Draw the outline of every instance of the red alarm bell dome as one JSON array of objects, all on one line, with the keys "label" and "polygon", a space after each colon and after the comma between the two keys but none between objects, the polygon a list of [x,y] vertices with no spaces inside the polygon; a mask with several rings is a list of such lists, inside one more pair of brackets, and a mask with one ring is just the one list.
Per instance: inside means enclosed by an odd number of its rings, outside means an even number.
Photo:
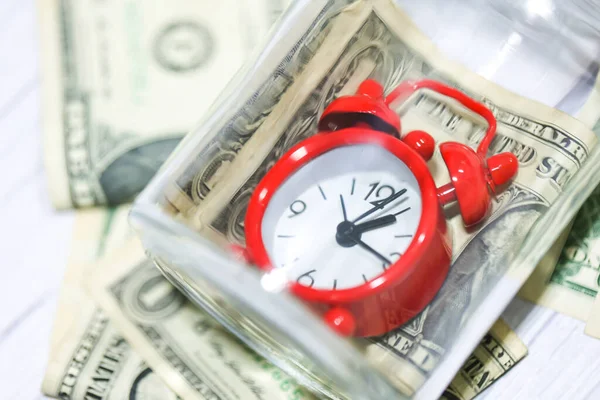
[{"label": "red alarm bell dome", "polygon": [[333,101],[324,111],[319,123],[318,127],[320,131],[333,131],[363,125],[369,126],[370,129],[391,134],[397,137],[400,135],[400,118],[385,102],[383,87],[378,82],[369,79],[363,82],[359,87],[355,95],[343,96]]},{"label": "red alarm bell dome", "polygon": [[491,206],[491,194],[495,192],[495,187],[506,183],[512,179],[517,172],[518,166],[518,161],[515,155],[507,152],[495,155],[484,161],[476,152],[464,144],[453,142],[447,142],[439,146],[441,154],[445,162],[450,175],[451,181],[448,188],[444,187],[440,194],[443,203],[449,200],[456,199],[459,204],[459,207],[465,226],[475,225],[485,218]]},{"label": "red alarm bell dome", "polygon": [[486,216],[490,205],[491,198],[486,175],[486,168],[481,159],[474,150],[463,144],[455,142],[446,142],[439,146],[440,152],[445,162],[451,179],[451,183],[465,226],[470,226],[478,223]]}]

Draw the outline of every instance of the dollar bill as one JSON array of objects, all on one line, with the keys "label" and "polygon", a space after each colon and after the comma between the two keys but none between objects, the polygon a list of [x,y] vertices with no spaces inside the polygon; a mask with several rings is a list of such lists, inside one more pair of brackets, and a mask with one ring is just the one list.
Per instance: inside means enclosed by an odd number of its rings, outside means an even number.
[{"label": "dollar bill", "polygon": [[600,265],[595,254],[594,241],[598,241],[595,231],[596,226],[600,220],[600,188],[597,188],[584,204],[571,224],[561,234],[550,250],[541,261],[519,292],[519,297],[537,304],[542,305],[581,320],[587,320],[600,286]]},{"label": "dollar bill", "polygon": [[[600,338],[600,296],[597,295],[600,290],[600,243],[597,238],[600,231],[598,225],[600,222],[600,186],[598,186],[581,209],[580,214],[587,213],[588,220],[574,227],[581,233],[581,230],[588,230],[585,233],[585,239],[581,238],[584,245],[578,248],[579,252],[578,257],[572,256],[573,262],[579,262],[582,269],[591,269],[597,272],[590,275],[586,281],[587,285],[591,290],[583,291],[586,295],[586,305],[589,305],[589,297],[595,293],[595,300],[587,317],[587,321],[585,333],[596,338]],[[600,136],[600,119],[598,119],[594,128],[595,132]],[[597,92],[595,96],[600,96],[600,74],[596,83]],[[600,114],[600,105],[596,108],[588,107]],[[573,249],[571,255],[577,250]]]},{"label": "dollar bill", "polygon": [[440,397],[444,400],[471,400],[488,387],[527,355],[527,348],[517,336],[504,321],[500,319],[496,322],[461,368],[449,386]]},{"label": "dollar bill", "polygon": [[311,27],[307,30],[296,28],[297,23],[290,20],[284,21],[284,25],[291,27],[284,34],[280,34],[276,39],[290,47],[279,52],[275,49],[276,57],[271,56],[260,60],[260,65],[252,69],[253,79],[246,79],[246,90],[236,87],[231,88],[229,92],[225,91],[225,95],[234,91],[242,106],[225,111],[226,115],[216,112],[213,118],[207,118],[193,135],[201,132],[203,137],[202,144],[195,149],[192,161],[164,192],[164,206],[174,205],[176,211],[185,215],[194,210],[209,194],[231,169],[232,162],[270,115],[284,93],[312,59],[331,30],[330,22],[338,15],[340,7],[353,3],[354,0],[316,0],[293,16],[295,21],[301,20]]},{"label": "dollar bill", "polygon": [[184,135],[202,115],[250,52],[263,37],[288,0],[221,0],[217,8],[212,1],[177,0],[173,1],[113,0],[99,2],[91,0],[39,0],[43,78],[44,152],[52,201],[57,208],[79,207],[130,202],[145,186]]},{"label": "dollar bill", "polygon": [[[600,258],[595,255],[599,250],[598,237],[600,218],[600,187],[595,189],[569,226],[564,230],[525,283],[519,292],[519,297],[532,302],[554,309],[564,314],[583,320],[587,320],[600,286]],[[597,76],[595,86],[586,102],[577,116],[583,122],[590,125],[596,135],[600,137],[600,80]]]},{"label": "dollar bill", "polygon": [[[369,77],[379,80],[388,90],[404,79],[434,78],[458,87],[490,108],[498,120],[497,136],[490,148],[491,154],[509,150],[519,158],[520,170],[512,184],[500,192],[493,201],[491,217],[474,229],[465,230],[459,215],[449,213],[449,224],[453,234],[454,263],[444,285],[430,306],[404,327],[374,340],[366,349],[367,358],[402,391],[411,395],[431,376],[436,373],[429,390],[435,391],[446,377],[451,378],[463,359],[448,356],[457,350],[466,358],[467,345],[453,349],[459,341],[476,343],[515,293],[530,270],[515,273],[508,268],[533,225],[559,197],[565,186],[585,162],[596,143],[596,137],[586,125],[559,111],[511,93],[457,65],[441,55],[401,12],[388,1],[374,0],[355,3],[339,12],[342,2],[318,2],[320,13],[309,23],[302,25],[306,30],[285,58],[272,61],[277,67],[272,77],[258,80],[259,89],[251,96],[252,102],[240,102],[239,109],[226,110],[231,119],[206,124],[207,136],[188,152],[198,154],[185,173],[172,177],[188,203],[180,209],[189,225],[201,232],[211,231],[231,242],[244,244],[244,219],[247,202],[257,183],[283,153],[299,141],[316,133],[316,125],[324,107],[335,97],[353,92],[362,80]],[[486,130],[482,122],[453,103],[427,92],[406,101],[397,111],[401,114],[404,131],[423,129],[432,134],[438,142],[457,141],[476,147]],[[445,184],[449,178],[440,155],[436,153],[429,165],[437,185]],[[492,289],[503,294],[492,303],[487,298]],[[298,51],[310,49],[309,56],[300,57]],[[286,83],[273,88],[283,74]],[[490,312],[478,312],[484,304]],[[233,142],[235,149],[225,151]]]},{"label": "dollar bill", "polygon": [[594,302],[590,313],[587,320],[586,326],[584,332],[588,335],[600,339],[600,296],[597,295]]},{"label": "dollar bill", "polygon": [[129,342],[170,387],[184,399],[236,399],[289,400],[312,399],[313,396],[282,371],[251,351],[211,317],[191,304],[185,297],[164,278],[137,242],[129,242],[122,249],[103,261],[98,269],[101,273],[88,277],[87,287]]},{"label": "dollar bill", "polygon": [[126,221],[127,209],[123,208],[112,210],[92,209],[78,212],[76,216],[71,251],[61,292],[51,340],[49,359],[41,390],[48,396],[65,400],[101,399],[177,399],[176,395],[152,371],[140,356],[134,351],[84,289],[84,281],[93,271],[94,261],[132,237]]},{"label": "dollar bill", "polygon": [[[102,274],[89,277],[88,287],[106,309],[111,318],[130,340],[134,346],[165,381],[177,388],[177,392],[184,398],[196,398],[199,393],[206,396],[206,387],[199,385],[200,380],[211,379],[210,387],[220,388],[212,392],[220,398],[306,399],[313,398],[306,390],[299,387],[285,374],[268,362],[240,344],[236,339],[210,317],[190,303],[169,284],[136,244],[130,244],[106,262],[111,271],[101,268]],[[527,349],[513,331],[500,319],[484,338],[444,393],[443,398],[469,400],[489,386],[527,354]],[[232,384],[231,374],[238,376],[246,384],[240,386]]]}]

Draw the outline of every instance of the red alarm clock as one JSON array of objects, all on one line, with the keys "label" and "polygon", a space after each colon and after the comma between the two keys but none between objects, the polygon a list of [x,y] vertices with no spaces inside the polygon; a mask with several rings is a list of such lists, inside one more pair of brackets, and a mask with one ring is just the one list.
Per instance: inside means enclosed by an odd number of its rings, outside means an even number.
[{"label": "red alarm clock", "polygon": [[[457,201],[465,226],[477,224],[487,216],[496,186],[506,183],[516,174],[518,161],[512,153],[503,153],[486,158],[489,145],[496,131],[496,120],[488,108],[455,89],[433,80],[406,81],[385,98],[381,84],[369,79],[360,85],[357,95],[341,97],[327,107],[319,123],[319,133],[295,145],[266,173],[250,199],[245,222],[246,243],[245,256],[259,268],[284,274],[293,294],[312,305],[333,329],[346,336],[371,336],[383,334],[406,322],[425,308],[441,287],[448,272],[451,260],[451,241],[442,206]],[[393,100],[405,99],[419,89],[429,89],[456,100],[485,119],[488,125],[487,131],[476,152],[462,143],[446,142],[438,145],[452,181],[437,188],[426,163],[433,155],[435,141],[424,131],[412,131],[400,139],[401,125],[399,116],[388,106]]]}]

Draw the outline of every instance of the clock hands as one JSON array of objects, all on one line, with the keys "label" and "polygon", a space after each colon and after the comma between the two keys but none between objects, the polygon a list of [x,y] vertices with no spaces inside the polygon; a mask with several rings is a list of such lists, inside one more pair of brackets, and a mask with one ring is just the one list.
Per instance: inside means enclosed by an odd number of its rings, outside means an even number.
[{"label": "clock hands", "polygon": [[[381,260],[391,266],[392,262],[379,253],[374,249],[361,240],[361,234],[364,232],[384,227],[392,224],[396,222],[396,215],[390,214],[385,216],[356,225],[346,220],[339,224],[337,229],[336,238],[337,243],[343,247],[350,247],[357,245],[361,247]],[[345,215],[345,208],[342,196],[340,196],[343,210]]]},{"label": "clock hands", "polygon": [[354,228],[354,232],[363,233],[368,231],[377,229],[388,226],[393,224],[397,221],[396,216],[397,216],[409,210],[410,206],[400,211],[392,214],[388,214],[384,216],[355,225]]},{"label": "clock hands", "polygon": [[344,196],[340,194],[340,200],[343,214],[344,220],[344,221],[348,221],[347,219],[347,215],[344,201],[343,197]]},{"label": "clock hands", "polygon": [[382,201],[377,203],[374,207],[362,214],[353,221],[351,222],[355,223],[368,216],[380,209],[382,209],[388,204],[395,200],[401,196],[407,191],[406,189],[402,189],[393,195]]},{"label": "clock hands", "polygon": [[362,233],[381,228],[391,225],[397,222],[397,216],[409,210],[409,207],[395,213],[385,215],[378,218],[357,224],[355,223],[365,218],[389,204],[404,194],[408,190],[402,189],[393,195],[383,200],[376,202],[376,205],[352,221],[347,220],[347,213],[343,196],[340,193],[340,202],[344,220],[338,224],[336,232],[336,242],[343,247],[352,247],[357,245],[364,249],[385,263],[391,266],[392,262],[374,249],[361,240]]},{"label": "clock hands", "polygon": [[[396,213],[387,215],[368,221],[358,224],[355,223],[371,214],[377,210],[382,208],[405,193],[407,189],[402,189],[397,193],[383,200],[378,204],[351,222],[347,218],[347,213],[343,196],[340,193],[340,201],[345,224],[338,224],[338,234],[355,234],[359,235],[362,233],[388,226],[396,222],[396,216],[409,210],[410,207],[404,209]],[[343,232],[340,232],[340,227],[344,226]]]},{"label": "clock hands", "polygon": [[395,223],[396,221],[396,215],[390,214],[385,216],[368,221],[355,225],[353,232],[358,234],[377,229],[385,227]]},{"label": "clock hands", "polygon": [[379,209],[383,209],[385,206],[406,193],[407,189],[402,189],[393,195],[383,200],[377,202],[375,206],[352,221],[347,220],[347,213],[343,196],[340,193],[340,202],[344,219],[337,227],[336,232],[336,240],[339,245],[343,247],[352,247],[357,244],[353,239],[360,240],[361,233],[385,227],[395,223],[397,221],[396,216],[409,210],[409,207],[395,213],[386,215],[375,219],[358,224],[356,222],[370,215]]},{"label": "clock hands", "polygon": [[358,238],[357,238],[353,236],[348,236],[349,239],[381,260],[389,265],[393,264],[392,263],[392,262],[378,252]]}]

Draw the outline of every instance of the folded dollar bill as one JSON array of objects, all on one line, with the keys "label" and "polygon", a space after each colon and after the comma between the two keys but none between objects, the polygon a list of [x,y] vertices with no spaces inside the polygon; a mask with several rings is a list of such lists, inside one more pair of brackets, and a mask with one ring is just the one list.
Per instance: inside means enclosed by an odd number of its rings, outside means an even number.
[{"label": "folded dollar bill", "polygon": [[469,400],[474,398],[510,369],[527,354],[527,348],[505,322],[500,318],[492,327],[472,354],[468,358],[441,397],[445,400]]},{"label": "folded dollar bill", "polygon": [[[598,231],[595,229],[600,222],[600,188],[596,187],[589,197],[581,207],[577,215],[556,240],[549,252],[543,258],[519,292],[519,296],[532,302],[555,309],[560,312],[582,320],[588,319],[600,284],[600,263],[596,255],[600,248],[597,243]],[[600,76],[598,76],[594,87],[587,101],[577,115],[578,119],[592,127],[595,134],[600,137]]]},{"label": "folded dollar bill", "polygon": [[132,240],[133,233],[129,228],[126,220],[128,208],[110,210],[94,209],[79,212],[76,216],[70,255],[59,299],[50,345],[49,359],[42,385],[42,392],[49,397],[74,400],[91,398],[117,399],[142,397],[147,392],[165,399],[176,399],[175,395],[149,367],[140,356],[136,353],[84,289],[84,283],[94,271],[95,262],[128,240]]},{"label": "folded dollar bill", "polygon": [[[307,399],[314,398],[307,389],[298,386],[290,377],[243,345],[212,318],[185,299],[163,278],[137,242],[130,242],[98,263],[95,273],[89,275],[84,284],[108,315],[111,321],[160,377],[184,399],[206,398],[208,387],[215,398],[272,399]],[[473,398],[516,364],[527,352],[526,347],[504,322],[499,319],[475,350],[445,392],[444,398],[468,400]]]},{"label": "folded dollar bill", "polygon": [[[192,398],[208,393],[227,393],[228,387],[234,386],[234,391],[244,391],[249,382],[232,380],[206,380],[206,371],[218,371],[222,368],[237,368],[241,376],[254,376],[254,382],[247,395],[262,395],[264,399],[290,398],[307,399],[311,397],[306,389],[299,387],[282,372],[238,342],[211,318],[185,300],[176,312],[162,314],[147,325],[138,323],[129,301],[141,301],[148,291],[138,292],[139,297],[128,298],[128,302],[122,302],[107,315],[84,288],[98,295],[100,304],[113,303],[110,288],[129,275],[128,286],[162,288],[163,295],[171,295],[173,290],[164,279],[158,279],[157,270],[145,258],[139,243],[131,238],[133,234],[126,224],[128,208],[111,210],[93,210],[79,211],[76,216],[70,256],[61,292],[54,326],[48,365],[43,384],[43,393],[50,397],[75,400],[96,397],[109,399],[136,398],[149,395],[163,399],[173,399],[191,393]],[[515,334],[502,321],[498,321],[462,368],[446,392],[459,399],[468,400],[488,386],[511,368],[527,351]],[[198,353],[196,357],[189,357],[194,346],[215,346],[218,342],[221,354],[231,357],[225,366],[212,359],[211,351]],[[142,334],[151,327],[161,336]],[[282,391],[271,391],[269,382],[282,387]],[[125,254],[140,254],[130,264]],[[99,382],[109,381],[108,386]],[[147,265],[140,270],[138,265]],[[122,255],[114,258],[113,253]]]},{"label": "folded dollar bill", "polygon": [[82,207],[130,202],[145,186],[181,139],[209,107],[217,95],[266,33],[286,4],[288,0],[221,0],[217,8],[210,0],[141,1],[41,0],[39,4],[41,35],[43,81],[44,151],[51,198],[57,208]]}]

